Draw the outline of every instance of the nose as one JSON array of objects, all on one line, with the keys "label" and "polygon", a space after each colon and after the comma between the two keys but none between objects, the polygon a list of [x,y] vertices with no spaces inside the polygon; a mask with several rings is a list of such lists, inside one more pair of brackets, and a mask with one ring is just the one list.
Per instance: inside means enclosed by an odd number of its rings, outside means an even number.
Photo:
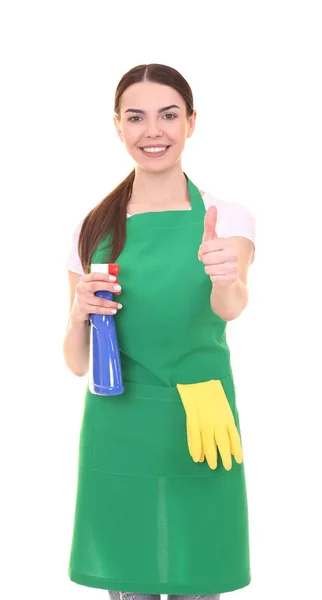
[{"label": "nose", "polygon": [[154,138],[163,136],[162,135],[162,131],[160,128],[159,124],[156,120],[152,119],[150,119],[147,123],[145,134],[145,137],[149,137]]}]

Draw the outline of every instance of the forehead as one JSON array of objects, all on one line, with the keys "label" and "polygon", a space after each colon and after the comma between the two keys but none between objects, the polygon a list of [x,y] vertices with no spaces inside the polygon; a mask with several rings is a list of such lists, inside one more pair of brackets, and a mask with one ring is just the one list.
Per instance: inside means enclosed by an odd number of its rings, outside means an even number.
[{"label": "forehead", "polygon": [[180,108],[185,106],[185,103],[182,97],[176,90],[169,86],[152,82],[139,82],[128,87],[123,94],[121,100],[121,110],[124,111],[130,108],[140,109],[146,111],[156,111],[163,107],[175,104],[179,106]]}]

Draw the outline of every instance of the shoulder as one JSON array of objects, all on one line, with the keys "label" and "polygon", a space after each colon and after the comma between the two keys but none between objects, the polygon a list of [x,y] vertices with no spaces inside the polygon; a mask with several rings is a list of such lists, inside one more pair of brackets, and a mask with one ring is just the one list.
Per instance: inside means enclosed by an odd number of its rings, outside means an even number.
[{"label": "shoulder", "polygon": [[71,271],[80,275],[84,275],[85,274],[82,266],[78,251],[78,244],[80,232],[84,221],[84,218],[77,226],[72,233],[71,242],[67,259],[67,268]]}]

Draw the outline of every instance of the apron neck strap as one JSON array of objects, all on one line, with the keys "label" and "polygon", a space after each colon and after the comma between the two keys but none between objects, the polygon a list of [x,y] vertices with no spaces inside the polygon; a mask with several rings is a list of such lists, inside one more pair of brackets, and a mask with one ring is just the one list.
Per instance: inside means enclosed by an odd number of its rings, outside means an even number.
[{"label": "apron neck strap", "polygon": [[187,180],[190,199],[191,205],[191,209],[195,214],[197,213],[203,215],[205,214],[205,207],[204,202],[199,190],[195,185],[188,177],[184,172],[184,174]]}]

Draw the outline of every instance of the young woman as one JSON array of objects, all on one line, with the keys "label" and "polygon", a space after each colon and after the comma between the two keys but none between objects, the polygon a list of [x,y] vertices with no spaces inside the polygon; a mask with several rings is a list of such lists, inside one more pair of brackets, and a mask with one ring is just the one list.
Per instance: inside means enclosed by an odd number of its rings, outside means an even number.
[{"label": "young woman", "polygon": [[[225,332],[227,322],[237,318],[245,308],[248,300],[247,275],[254,254],[254,220],[250,212],[240,204],[219,200],[198,188],[182,170],[181,159],[186,140],[193,133],[196,117],[191,89],[185,79],[173,68],[154,64],[135,67],[122,77],[115,95],[115,124],[118,135],[136,165],[133,172],[88,214],[76,230],[68,262],[70,289],[70,315],[64,346],[66,365],[78,376],[84,376],[89,370],[89,317],[90,313],[115,314],[125,390],[123,395],[111,397],[93,395],[87,387],[80,440],[78,484],[69,572],[70,579],[79,584],[108,590],[112,600],[125,596],[210,596],[217,600],[220,594],[247,586],[250,581],[247,496],[234,384]],[[89,271],[91,263],[117,262],[120,266],[121,291],[110,276]],[[101,289],[115,292],[114,301],[100,299],[93,294]]]}]

